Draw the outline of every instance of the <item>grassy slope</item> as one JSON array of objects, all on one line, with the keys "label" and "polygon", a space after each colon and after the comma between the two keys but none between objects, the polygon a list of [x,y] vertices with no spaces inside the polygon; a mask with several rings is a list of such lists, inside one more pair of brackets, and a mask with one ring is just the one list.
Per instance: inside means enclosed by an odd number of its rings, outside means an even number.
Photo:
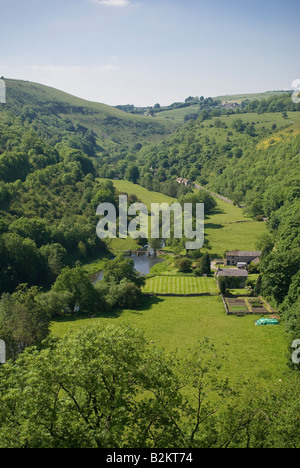
[{"label": "grassy slope", "polygon": [[[141,202],[142,201],[147,207],[149,211],[152,203],[167,203],[171,204],[176,201],[176,199],[158,192],[149,191],[145,188],[133,183],[126,180],[112,180],[114,185],[119,192],[127,193],[128,195],[135,194]],[[99,179],[104,181],[106,179]]]},{"label": "grassy slope", "polygon": [[158,142],[166,135],[172,132],[175,127],[174,123],[166,121],[166,119],[158,118],[154,119],[149,117],[133,115],[121,111],[113,107],[104,104],[87,101],[53,88],[36,83],[7,79],[5,81],[7,89],[7,108],[17,113],[21,113],[25,105],[38,112],[39,118],[43,115],[54,115],[63,119],[70,119],[74,125],[79,124],[84,126],[94,131],[98,138],[97,143],[102,147],[106,149],[115,149],[118,145],[133,144],[138,141],[145,142]]},{"label": "grassy slope", "polygon": [[181,108],[170,110],[162,111],[154,115],[159,118],[164,118],[168,120],[173,121],[179,124],[183,124],[184,122],[184,118],[187,114],[191,114],[198,113],[199,111],[199,105],[192,105],[192,106]]},{"label": "grassy slope", "polygon": [[236,381],[247,378],[254,379],[262,378],[274,381],[284,378],[287,371],[286,364],[286,338],[281,326],[277,327],[255,327],[255,316],[241,318],[226,315],[222,301],[219,297],[192,297],[188,298],[176,297],[154,299],[140,309],[119,311],[108,315],[103,314],[93,319],[82,319],[70,322],[64,321],[52,323],[52,334],[63,336],[70,328],[74,330],[83,325],[95,322],[99,322],[104,326],[112,324],[128,324],[144,331],[148,340],[153,340],[156,346],[164,348],[168,352],[173,352],[177,349],[181,355],[194,348],[200,340],[209,337],[219,350],[224,349],[228,357],[224,370],[224,375]]},{"label": "grassy slope", "polygon": [[247,251],[257,250],[256,245],[258,238],[267,231],[265,222],[259,222],[245,216],[242,209],[218,199],[216,199],[218,206],[217,212],[207,217],[205,227],[205,233],[207,236],[211,247],[210,254],[212,257],[223,258],[223,255],[226,250],[249,250]]}]

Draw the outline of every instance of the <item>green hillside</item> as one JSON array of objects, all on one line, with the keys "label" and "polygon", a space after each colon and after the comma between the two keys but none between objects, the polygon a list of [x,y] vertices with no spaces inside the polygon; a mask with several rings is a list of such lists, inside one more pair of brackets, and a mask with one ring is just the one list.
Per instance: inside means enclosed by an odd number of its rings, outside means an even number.
[{"label": "green hillside", "polygon": [[51,142],[56,141],[60,138],[65,139],[71,136],[77,135],[81,136],[85,134],[88,128],[94,135],[97,143],[96,152],[100,154],[105,151],[114,151],[124,146],[131,146],[138,142],[157,142],[173,131],[175,127],[174,123],[170,123],[163,119],[140,116],[128,114],[108,105],[87,101],[50,87],[35,83],[15,80],[5,79],[7,91],[7,102],[5,109],[28,120],[37,130],[43,138],[47,138]]}]

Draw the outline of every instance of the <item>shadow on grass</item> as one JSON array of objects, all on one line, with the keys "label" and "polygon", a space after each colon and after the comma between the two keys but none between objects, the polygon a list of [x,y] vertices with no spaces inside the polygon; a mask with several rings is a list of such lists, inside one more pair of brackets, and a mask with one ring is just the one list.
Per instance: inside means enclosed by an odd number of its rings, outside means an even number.
[{"label": "shadow on grass", "polygon": [[100,318],[114,319],[118,319],[122,315],[125,310],[135,315],[142,315],[143,312],[151,309],[155,305],[164,301],[164,299],[156,296],[150,296],[144,295],[142,303],[133,309],[126,308],[122,309],[104,310],[95,314],[75,314],[62,317],[54,319],[56,323],[62,322],[75,322],[81,320],[88,320]]},{"label": "shadow on grass", "polygon": [[205,223],[205,229],[223,229],[224,227],[224,225],[212,223]]},{"label": "shadow on grass", "polygon": [[205,218],[210,219],[211,216],[222,214],[226,214],[226,213],[223,208],[222,208],[218,206],[214,208],[209,214],[210,215],[205,216]]}]

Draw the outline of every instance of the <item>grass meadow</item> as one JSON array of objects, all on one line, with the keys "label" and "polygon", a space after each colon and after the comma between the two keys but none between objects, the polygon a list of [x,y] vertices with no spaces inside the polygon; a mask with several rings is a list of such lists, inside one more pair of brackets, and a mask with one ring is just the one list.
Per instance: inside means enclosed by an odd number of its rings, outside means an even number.
[{"label": "grass meadow", "polygon": [[[140,201],[144,203],[147,207],[150,212],[152,202],[153,203],[167,203],[171,204],[177,201],[176,199],[164,194],[157,192],[150,191],[143,187],[137,184],[135,184],[126,180],[112,180],[113,183],[117,190],[122,193],[127,193],[128,195],[135,194]],[[97,179],[100,181],[105,181],[108,179]]]},{"label": "grass meadow", "polygon": [[239,317],[226,315],[222,301],[219,296],[204,296],[200,297],[159,297],[147,298],[143,307],[132,310],[122,310],[111,313],[99,313],[99,317],[64,321],[57,321],[52,324],[52,335],[57,336],[62,336],[69,331],[97,322],[104,326],[126,324],[143,331],[148,341],[158,348],[163,348],[168,354],[176,351],[182,356],[190,349],[194,349],[199,341],[208,337],[218,350],[225,352],[226,360],[223,370],[224,375],[234,382],[238,382],[244,379],[262,379],[267,382],[288,378],[287,357],[288,348],[287,339],[282,326],[272,327],[260,327],[254,326],[258,316],[251,316]]},{"label": "grass meadow", "polygon": [[210,245],[210,254],[212,258],[224,258],[224,252],[227,250],[240,250],[253,251],[257,250],[257,241],[261,235],[267,232],[266,223],[257,221],[250,218],[246,217],[242,209],[229,203],[216,198],[217,204],[217,208],[214,214],[207,216],[205,223],[205,233]]}]

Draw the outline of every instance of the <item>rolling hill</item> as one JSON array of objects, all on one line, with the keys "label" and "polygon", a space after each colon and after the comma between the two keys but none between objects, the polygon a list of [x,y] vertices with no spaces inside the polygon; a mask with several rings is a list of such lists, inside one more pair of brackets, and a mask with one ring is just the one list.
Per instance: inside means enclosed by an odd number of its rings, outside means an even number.
[{"label": "rolling hill", "polygon": [[113,152],[125,146],[129,147],[140,141],[141,145],[147,142],[158,142],[175,129],[176,125],[163,119],[128,114],[113,107],[104,104],[87,101],[50,87],[35,83],[9,79],[5,79],[7,91],[7,104],[0,109],[0,116],[3,111],[7,110],[15,116],[21,116],[23,120],[28,120],[40,136],[52,143],[76,134],[83,136],[88,129],[93,132],[97,145],[96,152],[100,154],[106,151]]}]

